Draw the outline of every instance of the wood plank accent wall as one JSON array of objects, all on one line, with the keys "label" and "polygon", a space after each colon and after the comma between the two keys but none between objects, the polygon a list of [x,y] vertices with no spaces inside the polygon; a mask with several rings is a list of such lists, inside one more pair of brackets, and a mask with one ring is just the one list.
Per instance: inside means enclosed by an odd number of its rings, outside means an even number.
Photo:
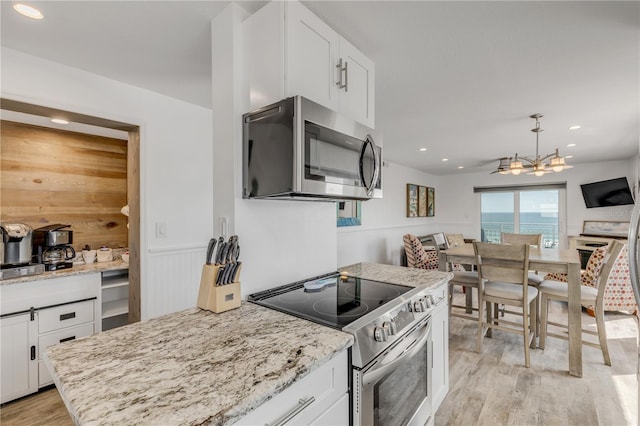
[{"label": "wood plank accent wall", "polygon": [[2,120],[0,126],[0,221],[25,223],[35,228],[57,223],[69,224],[74,232],[72,245],[78,251],[87,243],[94,249],[104,245],[112,248],[128,247],[127,217],[120,213],[121,208],[127,204],[127,141],[11,122]]}]

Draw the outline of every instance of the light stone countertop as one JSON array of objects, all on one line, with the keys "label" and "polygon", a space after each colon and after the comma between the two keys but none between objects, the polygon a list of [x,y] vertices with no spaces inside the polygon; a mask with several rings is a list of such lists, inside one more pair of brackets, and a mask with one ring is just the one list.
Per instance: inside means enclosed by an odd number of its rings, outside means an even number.
[{"label": "light stone countertop", "polygon": [[0,284],[1,286],[20,283],[43,280],[69,276],[75,275],[116,270],[125,270],[129,268],[129,264],[120,259],[109,262],[96,262],[92,264],[74,264],[71,268],[54,271],[46,271],[40,274],[18,277],[4,280],[0,280]]},{"label": "light stone countertop", "polygon": [[[170,425],[193,424],[230,425],[353,344],[353,337],[349,334],[254,304],[243,302],[240,308],[218,314],[195,308],[104,332],[93,336],[49,347],[44,354],[45,363],[51,372],[57,387],[75,423],[85,425],[113,424]],[[341,272],[368,279],[410,286],[436,286],[451,278],[452,273],[369,263],[360,263],[340,268]]]},{"label": "light stone countertop", "polygon": [[353,337],[349,334],[253,304],[243,302],[240,308],[218,314],[195,308],[110,330],[96,335],[49,347],[43,356],[74,423],[85,425],[112,424],[160,425],[231,424],[353,344]]},{"label": "light stone countertop", "polygon": [[367,263],[358,263],[339,268],[339,272],[345,272],[352,276],[378,281],[414,287],[420,286],[431,287],[437,286],[453,278],[453,273],[434,270],[428,270],[416,268],[410,268],[401,266]]}]

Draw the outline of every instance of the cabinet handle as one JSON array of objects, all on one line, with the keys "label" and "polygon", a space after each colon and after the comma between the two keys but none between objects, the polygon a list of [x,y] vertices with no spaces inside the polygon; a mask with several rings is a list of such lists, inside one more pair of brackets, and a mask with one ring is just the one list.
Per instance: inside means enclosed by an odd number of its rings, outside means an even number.
[{"label": "cabinet handle", "polygon": [[30,358],[31,360],[35,360],[36,358],[36,349],[35,345],[32,345],[30,348]]},{"label": "cabinet handle", "polygon": [[344,86],[345,92],[348,92],[348,63],[346,60],[344,63],[344,69],[345,75]]},{"label": "cabinet handle", "polygon": [[312,396],[306,400],[299,398],[298,405],[271,424],[265,422],[265,426],[283,426],[301,412],[314,402],[315,402],[315,397]]},{"label": "cabinet handle", "polygon": [[345,66],[343,69],[342,62],[343,64],[342,59],[340,57],[339,62],[336,66],[337,69],[338,67],[339,73],[339,80],[336,84],[339,90],[340,89],[346,88],[346,78],[345,80],[345,84],[343,84],[343,78],[342,80],[343,71],[347,70],[346,66],[346,62],[345,61]]},{"label": "cabinet handle", "polygon": [[76,317],[76,313],[74,312],[70,312],[72,313],[61,314],[60,317],[60,321],[62,321],[75,318]]},{"label": "cabinet handle", "polygon": [[62,343],[68,341],[75,340],[76,338],[76,336],[72,336],[70,337],[64,338],[59,340],[59,343]]}]

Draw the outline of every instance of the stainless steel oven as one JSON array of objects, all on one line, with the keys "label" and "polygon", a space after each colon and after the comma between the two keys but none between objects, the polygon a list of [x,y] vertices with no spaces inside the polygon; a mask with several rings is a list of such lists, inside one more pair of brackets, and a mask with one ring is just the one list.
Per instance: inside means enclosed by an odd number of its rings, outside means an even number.
[{"label": "stainless steel oven", "polygon": [[363,369],[353,368],[353,413],[355,425],[423,425],[432,423],[431,372],[432,355],[431,332],[431,320],[428,316],[410,330],[393,346],[389,348]]},{"label": "stainless steel oven", "polygon": [[357,426],[387,426],[424,425],[433,423],[432,402],[432,383],[433,353],[431,313],[435,307],[446,302],[443,291],[442,296],[434,297],[432,289],[421,287],[416,288],[337,274],[328,274],[249,295],[249,301],[353,334],[355,342],[351,350],[351,422]]}]

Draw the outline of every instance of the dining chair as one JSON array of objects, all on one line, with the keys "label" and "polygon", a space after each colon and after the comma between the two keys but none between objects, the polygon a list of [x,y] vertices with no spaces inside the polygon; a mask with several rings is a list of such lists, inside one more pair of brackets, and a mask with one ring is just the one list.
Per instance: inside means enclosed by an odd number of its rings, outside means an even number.
[{"label": "dining chair", "polygon": [[[501,232],[501,242],[504,244],[525,244],[539,248],[543,247],[542,246],[542,234],[523,234],[507,233]],[[528,279],[529,285],[538,286],[544,279],[538,275],[536,271],[530,271],[528,275]]]},{"label": "dining chair", "polygon": [[[606,330],[604,322],[604,297],[607,280],[616,261],[625,245],[615,240],[605,256],[604,263],[596,279],[596,288],[580,285],[581,295],[581,304],[595,306],[596,331],[583,328],[582,333],[598,336],[599,343],[582,340],[583,344],[601,349],[605,364],[610,367],[611,363],[607,343]],[[549,301],[554,300],[568,302],[568,287],[567,283],[550,280],[544,280],[538,287],[541,300],[541,319],[540,348],[544,349],[547,335],[568,340],[568,335],[549,333],[547,329],[549,324],[567,330],[569,325],[556,322],[548,321],[548,307]]]},{"label": "dining chair", "polygon": [[[529,255],[530,248],[528,244],[498,244],[474,242],[473,246],[478,270],[478,305],[479,309],[477,350],[481,354],[483,339],[486,330],[487,337],[492,337],[492,329],[515,333],[523,336],[525,360],[525,366],[530,367],[530,346],[534,347],[537,316],[537,302],[538,290],[534,287],[528,285]],[[518,322],[502,319],[498,320],[496,308],[498,304],[517,307],[522,309],[522,321]],[[486,309],[486,320],[483,318]]]},{"label": "dining chair", "polygon": [[[477,290],[478,276],[476,271],[467,271],[461,264],[448,264],[446,269],[453,272],[453,277],[449,282],[449,316],[476,321],[478,316],[471,315],[474,311],[477,312],[479,308],[473,307],[473,289]],[[428,242],[432,244],[435,252],[439,254],[440,250],[444,250],[449,248],[449,240],[444,233],[436,233],[429,235]],[[465,305],[454,305],[453,300],[454,290],[456,286],[460,286],[464,288],[466,302]],[[452,308],[460,309],[464,309],[465,313],[454,312]]]}]

